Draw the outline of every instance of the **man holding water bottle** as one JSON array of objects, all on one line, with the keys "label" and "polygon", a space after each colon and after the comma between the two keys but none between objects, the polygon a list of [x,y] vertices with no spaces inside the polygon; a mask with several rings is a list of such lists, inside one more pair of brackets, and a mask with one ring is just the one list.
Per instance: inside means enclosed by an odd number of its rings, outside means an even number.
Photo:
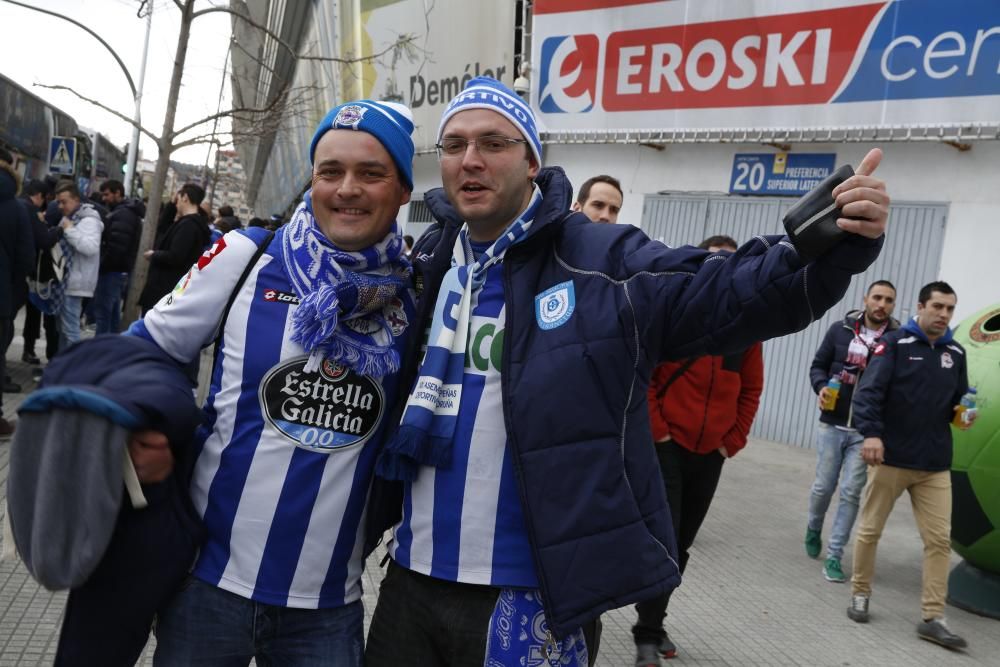
[{"label": "man holding water bottle", "polygon": [[842,555],[857,515],[861,491],[865,483],[865,466],[860,454],[863,439],[853,423],[851,404],[854,388],[864,371],[875,347],[883,334],[898,328],[899,323],[891,317],[895,306],[896,290],[889,280],[878,280],[869,286],[863,301],[863,310],[851,310],[843,319],[831,325],[816,353],[810,369],[810,384],[818,395],[820,418],[816,439],[817,461],[816,474],[810,494],[805,542],[806,553],[812,558],[818,558],[822,549],[821,533],[827,509],[840,480],[840,498],[831,530],[823,572],[827,581],[838,583],[846,581],[841,564]]},{"label": "man holding water bottle", "polygon": [[913,513],[924,544],[922,595],[922,621],[916,627],[918,636],[951,649],[965,649],[967,641],[950,631],[943,616],[949,567],[952,500],[950,469],[952,460],[952,425],[965,430],[975,419],[975,411],[958,407],[969,390],[964,347],[953,340],[949,325],[957,300],[954,290],[945,282],[937,281],[924,286],[919,293],[917,315],[897,330],[885,336],[876,347],[867,370],[854,394],[853,413],[858,431],[863,436],[862,457],[869,466],[853,560],[852,599],[847,614],[854,622],[867,623],[876,551],[881,532],[897,498],[906,490],[911,498]]}]

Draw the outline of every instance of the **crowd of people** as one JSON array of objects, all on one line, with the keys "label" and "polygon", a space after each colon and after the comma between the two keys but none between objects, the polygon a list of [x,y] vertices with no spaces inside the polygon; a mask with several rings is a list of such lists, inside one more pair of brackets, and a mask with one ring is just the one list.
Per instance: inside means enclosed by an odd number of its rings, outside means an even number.
[{"label": "crowd of people", "polygon": [[[79,340],[84,326],[99,334],[121,332],[124,298],[132,281],[147,204],[140,199],[127,197],[122,182],[112,179],[103,180],[94,194],[85,197],[72,179],[54,177],[21,183],[12,155],[3,149],[0,153],[0,198],[3,205],[5,272],[0,281],[4,300],[0,304],[5,354],[14,336],[14,319],[24,309],[22,361],[34,367],[35,380],[41,377],[43,363]],[[150,265],[148,278],[138,302],[146,311],[171,289],[203,252],[229,231],[244,227],[229,205],[220,206],[214,219],[204,200],[206,192],[197,184],[185,184],[161,207],[154,247],[143,255]],[[252,218],[248,225],[276,229],[281,223],[280,215],[268,220]],[[4,373],[4,393],[18,393],[23,389]],[[0,417],[0,438],[11,437],[13,425]],[[41,357],[35,348],[44,328],[45,346]]]},{"label": "crowd of people", "polygon": [[[244,230],[227,210],[211,226],[203,211],[204,189],[188,183],[165,208],[141,300],[143,317],[127,327],[130,344],[148,356],[123,357],[118,372],[141,375],[150,355],[183,369],[214,343],[214,364],[201,426],[184,438],[166,428],[163,413],[130,421],[127,450],[138,479],[147,489],[169,483],[181,489],[200,533],[195,563],[154,602],[157,665],[281,664],[286,665],[518,665],[541,656],[550,664],[592,666],[599,650],[602,611],[636,604],[636,667],[655,667],[678,652],[663,624],[726,462],[745,446],[763,387],[762,341],[801,330],[840,301],[854,276],[867,270],[881,249],[890,204],[884,183],[874,175],[882,152],[871,150],[852,177],[833,190],[845,238],[807,264],[790,238],[759,236],[741,245],[726,236],[710,236],[697,247],[667,248],[631,225],[613,225],[625,201],[619,181],[596,175],[574,192],[562,168],[544,166],[534,114],[520,97],[497,80],[477,76],[447,105],[436,138],[442,185],[423,196],[436,222],[414,244],[395,218],[413,193],[413,120],[406,106],[362,99],[337,106],[319,123],[309,149],[312,184],[288,222],[279,226],[255,220]],[[844,581],[840,561],[859,505],[863,517],[855,552],[851,619],[867,620],[875,544],[894,501],[904,488],[925,508],[917,519],[928,547],[921,637],[960,647],[942,620],[941,531],[947,563],[945,489],[950,451],[949,414],[966,387],[964,354],[947,332],[955,294],[942,282],[924,288],[915,320],[899,326],[891,317],[896,292],[887,280],[870,286],[863,307],[830,329],[809,374],[824,407],[832,376],[842,384],[836,405],[821,412],[817,473],[807,518],[806,551],[813,558],[821,552],[823,518],[839,478],[842,493],[823,571],[829,581]],[[117,302],[133,268],[142,216],[114,181],[102,188],[112,233],[102,235],[101,216],[70,183],[55,188],[62,221],[42,229],[49,247],[62,247],[64,293],[53,323],[62,350],[78,339],[82,297],[93,296],[100,331],[118,331]],[[152,617],[123,619],[139,630],[125,637],[118,624],[64,626],[59,651],[66,665],[92,651],[106,660],[112,645],[123,665],[141,654]],[[366,557],[384,540],[389,558],[368,636],[364,637],[360,579]],[[925,402],[920,431],[897,424],[900,394]],[[75,618],[93,616],[88,597],[74,590]],[[924,350],[919,365],[896,354],[903,345]]]}]

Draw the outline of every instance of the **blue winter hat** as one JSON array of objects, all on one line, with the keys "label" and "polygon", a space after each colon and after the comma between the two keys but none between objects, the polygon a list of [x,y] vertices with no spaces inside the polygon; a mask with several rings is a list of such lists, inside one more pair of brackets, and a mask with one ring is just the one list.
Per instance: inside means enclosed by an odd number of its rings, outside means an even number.
[{"label": "blue winter hat", "polygon": [[539,167],[542,163],[541,152],[541,144],[534,115],[529,106],[512,90],[494,78],[482,76],[471,79],[460,93],[450,101],[442,117],[437,134],[437,142],[440,143],[445,126],[450,118],[457,113],[471,109],[487,109],[497,112],[513,123],[528,142]]},{"label": "blue winter hat", "polygon": [[358,100],[345,103],[330,110],[317,127],[310,146],[310,162],[313,163],[318,142],[327,131],[335,129],[349,129],[363,131],[372,135],[380,142],[390,155],[398,168],[408,189],[412,191],[413,187],[412,164],[415,148],[411,136],[414,128],[411,110],[404,105],[392,102],[365,100]]}]

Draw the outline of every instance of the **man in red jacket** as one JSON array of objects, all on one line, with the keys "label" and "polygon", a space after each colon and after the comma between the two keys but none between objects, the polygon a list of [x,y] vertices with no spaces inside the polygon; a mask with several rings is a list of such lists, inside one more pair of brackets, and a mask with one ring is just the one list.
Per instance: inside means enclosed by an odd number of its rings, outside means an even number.
[{"label": "man in red jacket", "polygon": [[[707,513],[715,493],[724,461],[744,447],[757,410],[763,385],[763,360],[761,342],[741,353],[724,356],[709,356],[665,363],[655,369],[649,386],[648,397],[652,432],[665,486],[678,547],[680,571],[684,572],[689,556],[688,552]],[[636,667],[656,667],[660,665],[660,657],[671,658],[676,655],[676,648],[663,628],[669,599],[667,595],[636,604],[638,619],[633,631],[637,652]],[[698,246],[713,252],[735,252],[737,243],[728,236],[711,236]]]}]

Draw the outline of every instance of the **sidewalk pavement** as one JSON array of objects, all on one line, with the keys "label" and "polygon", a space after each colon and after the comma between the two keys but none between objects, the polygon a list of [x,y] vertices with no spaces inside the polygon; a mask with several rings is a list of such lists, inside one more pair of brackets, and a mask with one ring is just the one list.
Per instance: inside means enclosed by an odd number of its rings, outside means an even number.
[{"label": "sidewalk pavement", "polygon": [[[901,497],[886,527],[879,550],[869,625],[857,625],[845,617],[850,595],[849,584],[831,584],[822,579],[821,561],[807,558],[803,549],[806,506],[815,460],[812,450],[757,440],[725,465],[717,496],[692,551],[684,583],[672,599],[667,629],[678,647],[678,658],[664,663],[672,667],[687,665],[929,666],[958,665],[965,667],[1000,664],[1000,622],[948,607],[950,627],[970,642],[966,654],[952,653],[915,637],[915,624],[920,621],[920,578],[922,546],[908,501]],[[0,666],[52,664],[65,595],[49,593],[35,583],[20,564],[0,561]],[[630,630],[635,611],[630,608],[605,613],[599,667],[630,667],[635,659]],[[370,557],[365,575],[366,624],[374,608],[381,572],[381,552]],[[22,363],[19,335],[8,353],[8,371],[26,392],[34,387],[29,366]],[[9,446],[0,442],[0,493],[5,494]],[[4,416],[11,419],[24,394],[4,395]],[[141,664],[151,665],[152,639]],[[845,554],[845,570],[849,572],[851,546]],[[828,514],[827,530],[832,520],[833,507]]]}]

